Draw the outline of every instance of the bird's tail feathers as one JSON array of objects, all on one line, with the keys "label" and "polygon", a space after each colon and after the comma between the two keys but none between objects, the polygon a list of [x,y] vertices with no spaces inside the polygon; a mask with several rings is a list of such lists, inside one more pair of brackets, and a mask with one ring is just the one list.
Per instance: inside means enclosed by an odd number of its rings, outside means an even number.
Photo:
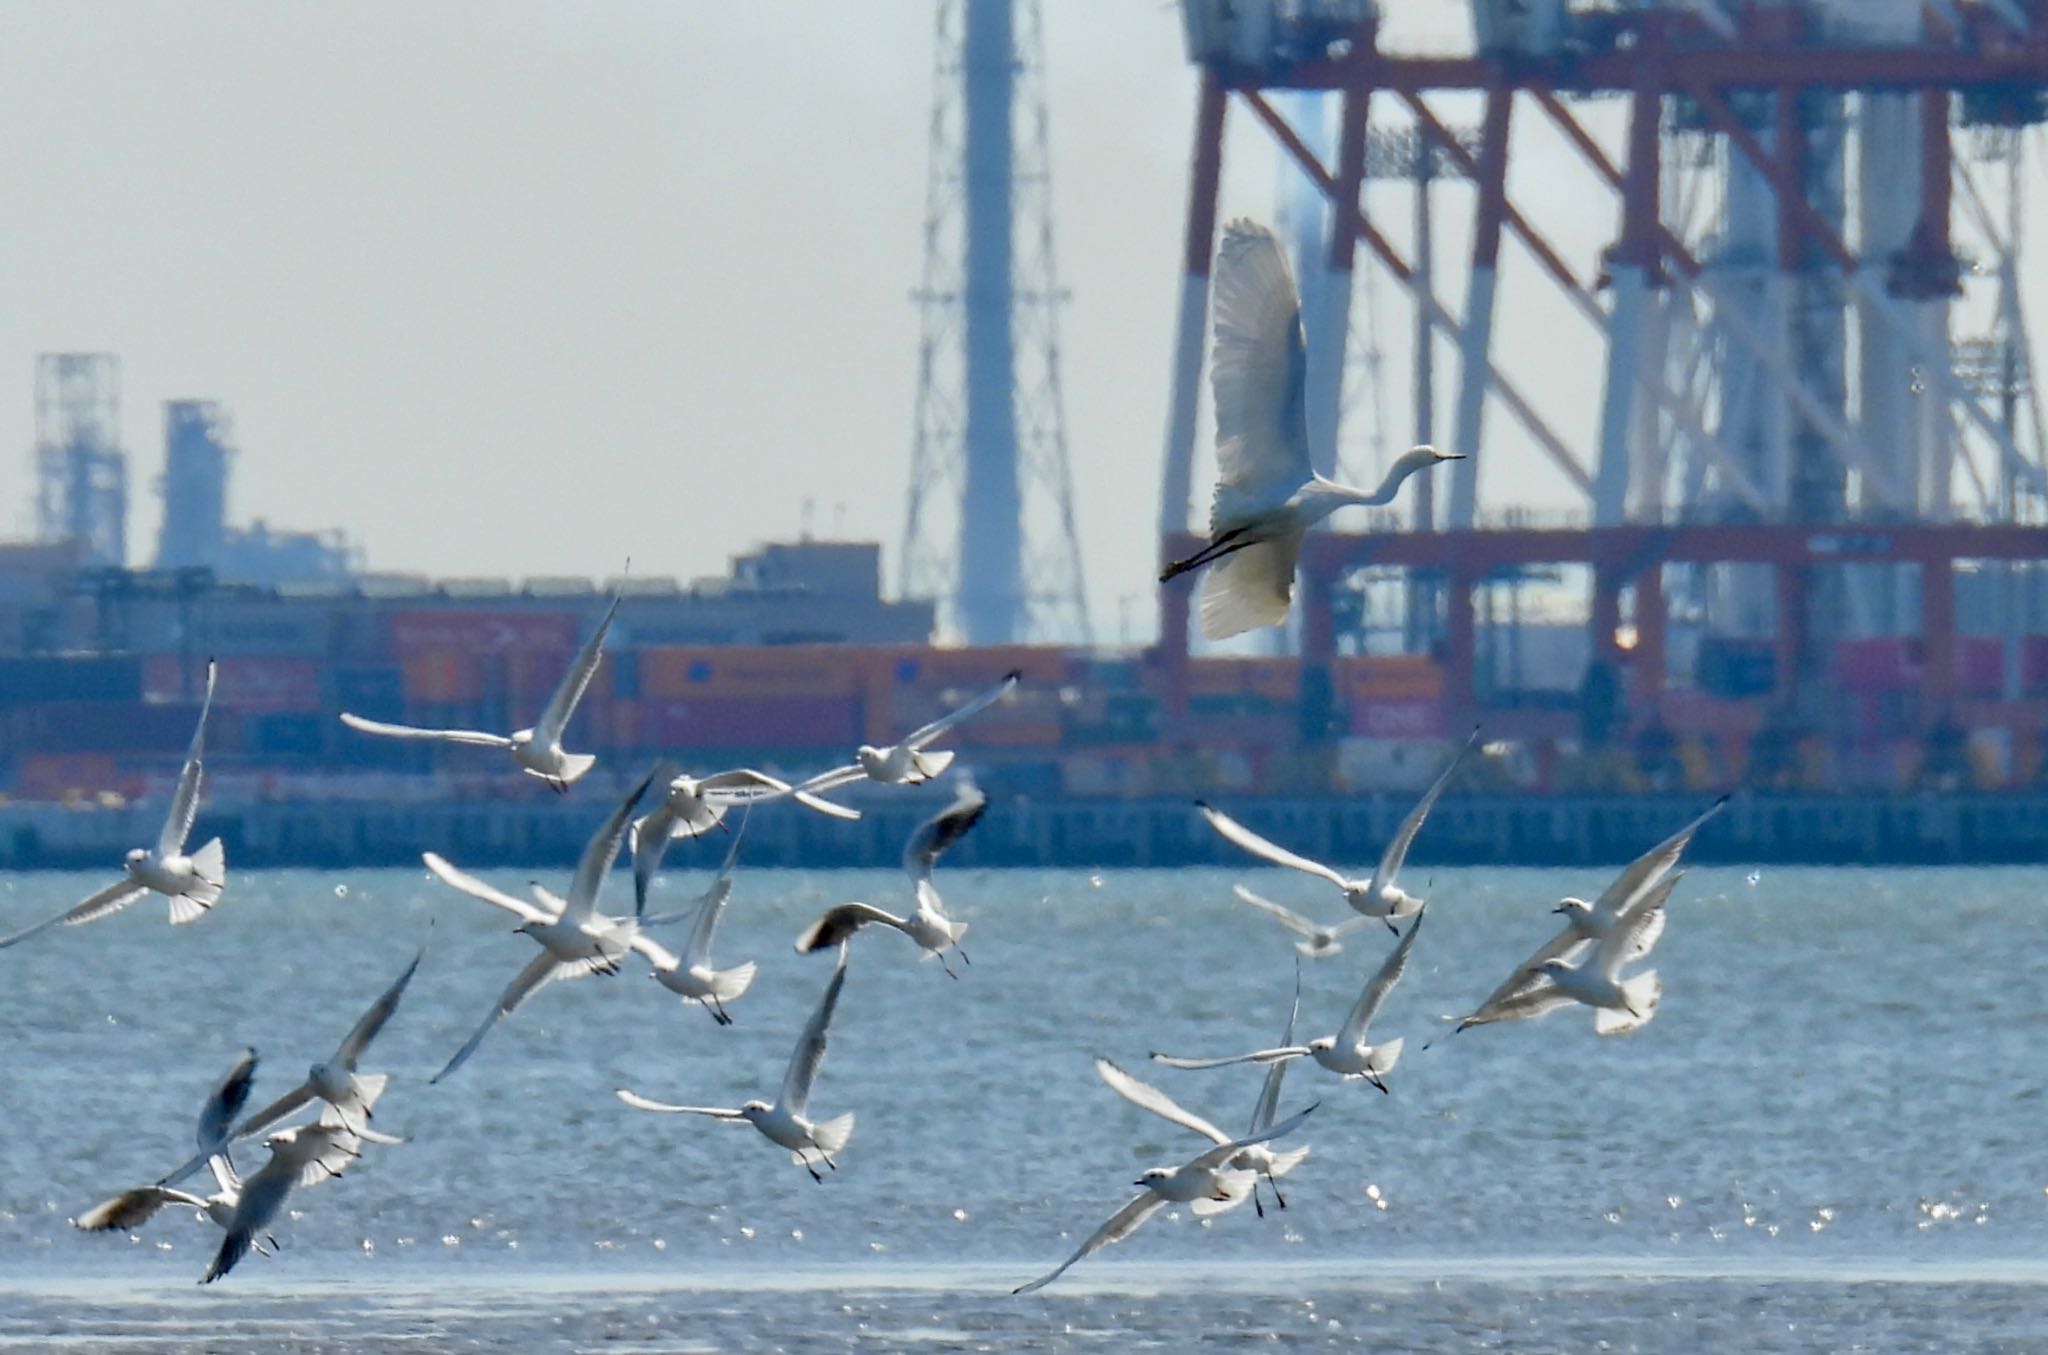
[{"label": "bird's tail feathers", "polygon": [[1621,984],[1627,1010],[1600,1008],[1596,1010],[1595,1029],[1598,1035],[1618,1035],[1633,1031],[1651,1019],[1661,998],[1661,981],[1656,970],[1647,970],[1626,980]]},{"label": "bird's tail feathers", "polygon": [[818,1124],[812,1130],[812,1138],[817,1150],[828,1156],[836,1156],[850,1139],[855,1123],[855,1114],[851,1112]]},{"label": "bird's tail feathers", "polygon": [[564,752],[563,757],[563,769],[558,779],[565,786],[573,784],[590,771],[597,761],[596,754],[576,754]]},{"label": "bird's tail feathers", "polygon": [[713,972],[710,982],[710,996],[716,1001],[722,1003],[736,1000],[746,992],[754,979],[757,967],[755,962],[750,961],[732,968]]},{"label": "bird's tail feathers", "polygon": [[1277,1178],[1288,1174],[1310,1155],[1312,1148],[1305,1146],[1298,1149],[1273,1154],[1268,1174]]},{"label": "bird's tail feathers", "polygon": [[1374,1046],[1370,1061],[1373,1072],[1377,1075],[1384,1075],[1392,1070],[1398,1062],[1403,1051],[1405,1039],[1401,1037],[1396,1038]]},{"label": "bird's tail feathers", "polygon": [[918,751],[913,756],[913,764],[920,775],[927,779],[935,778],[945,772],[955,759],[955,753],[949,749],[937,751]]}]

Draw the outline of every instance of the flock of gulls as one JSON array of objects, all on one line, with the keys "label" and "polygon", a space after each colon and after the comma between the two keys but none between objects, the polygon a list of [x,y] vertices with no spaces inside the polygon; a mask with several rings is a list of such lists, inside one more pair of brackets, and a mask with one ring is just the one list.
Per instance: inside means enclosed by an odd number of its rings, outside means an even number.
[{"label": "flock of gulls", "polygon": [[[431,1082],[455,1075],[500,1024],[553,982],[617,973],[641,961],[661,986],[723,1026],[756,977],[753,962],[717,968],[711,951],[728,902],[747,813],[775,799],[846,819],[860,812],[825,797],[857,782],[909,787],[946,777],[955,755],[935,744],[1018,685],[1017,673],[889,747],[860,746],[850,763],[798,782],[743,768],[695,777],[664,761],[634,785],[594,831],[562,895],[535,884],[526,898],[502,891],[428,850],[421,859],[440,883],[510,914],[537,950]],[[1105,1058],[1094,1061],[1098,1077],[1120,1097],[1201,1137],[1209,1145],[1183,1162],[1145,1170],[1132,1197],[1052,1271],[1014,1291],[1039,1290],[1099,1248],[1123,1240],[1169,1203],[1206,1217],[1251,1201],[1263,1217],[1262,1185],[1284,1209],[1280,1184],[1310,1153],[1276,1146],[1302,1128],[1320,1103],[1280,1116],[1284,1076],[1297,1059],[1386,1093],[1405,1041],[1372,1038],[1371,1026],[1416,949],[1427,902],[1398,883],[1406,859],[1432,808],[1477,738],[1476,730],[1403,820],[1370,875],[1359,879],[1270,841],[1210,804],[1196,807],[1215,832],[1262,863],[1315,876],[1337,889],[1349,915],[1325,926],[1239,885],[1238,896],[1296,934],[1299,952],[1318,961],[1340,953],[1353,933],[1380,923],[1395,936],[1335,1034],[1299,1041],[1300,984],[1278,1044],[1226,1057],[1151,1056],[1180,1070],[1261,1064],[1265,1076],[1242,1134],[1220,1128]],[[1219,476],[1210,543],[1166,576],[1210,566],[1201,604],[1204,629],[1214,637],[1285,620],[1302,533],[1338,506],[1389,501],[1401,480],[1448,455],[1414,448],[1373,495],[1322,479],[1309,469],[1302,415],[1303,350],[1295,289],[1271,234],[1242,220],[1227,226],[1215,276],[1215,383]],[[274,1227],[292,1190],[338,1177],[371,1147],[403,1143],[372,1124],[389,1079],[360,1065],[399,1006],[427,951],[424,943],[324,1061],[311,1066],[300,1083],[251,1113],[258,1058],[246,1049],[201,1104],[192,1155],[157,1181],[116,1195],[76,1217],[86,1231],[136,1230],[170,1205],[190,1207],[224,1234],[201,1283],[222,1278],[251,1251],[275,1251]],[[915,829],[903,851],[910,907],[904,916],[858,901],[830,908],[795,940],[796,950],[836,957],[773,1098],[725,1107],[670,1103],[621,1087],[617,1098],[636,1110],[749,1123],[818,1182],[839,1168],[856,1116],[814,1117],[810,1105],[858,933],[894,929],[956,979],[966,925],[948,915],[934,879],[939,859],[987,813],[988,798],[958,772],[950,805]],[[1560,930],[1512,971],[1453,1030],[1587,1007],[1600,1035],[1621,1035],[1652,1019],[1662,992],[1655,970],[1632,972],[1659,940],[1684,849],[1726,798],[1630,864],[1596,900],[1563,899]],[[103,920],[154,893],[166,899],[172,925],[196,923],[224,894],[228,871],[219,839],[188,851],[204,779],[204,737],[215,684],[210,666],[199,720],[156,845],[128,852],[122,877],[65,912],[0,938],[3,949],[48,930]],[[598,665],[619,602],[616,595],[533,727],[508,734],[411,728],[341,714],[345,724],[368,735],[502,748],[524,772],[567,794],[597,759],[564,749],[565,732]],[[692,908],[650,914],[649,888],[671,843],[723,828],[731,843],[716,880]],[[623,849],[633,857],[632,912],[604,913],[600,895]],[[234,1165],[236,1146],[257,1139],[269,1157],[247,1178]],[[689,923],[680,955],[656,940],[653,928]],[[204,1169],[215,1187],[208,1195],[182,1185]]]}]

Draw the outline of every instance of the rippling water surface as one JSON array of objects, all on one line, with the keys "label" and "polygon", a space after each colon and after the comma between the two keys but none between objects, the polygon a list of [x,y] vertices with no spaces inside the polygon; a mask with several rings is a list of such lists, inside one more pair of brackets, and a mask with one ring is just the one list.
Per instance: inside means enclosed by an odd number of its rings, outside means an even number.
[{"label": "rippling water surface", "polygon": [[[900,907],[900,875],[744,871],[718,942],[720,963],[761,962],[726,1031],[634,970],[545,990],[444,1085],[425,1085],[533,951],[503,916],[412,871],[240,873],[211,917],[173,932],[158,902],[0,955],[0,1346],[25,1349],[998,1350],[1349,1348],[1431,1351],[2048,1349],[2048,1137],[2043,1134],[2044,931],[2038,871],[1697,870],[1680,885],[1656,963],[1667,990],[1657,1020],[1632,1037],[1599,1041],[1577,1011],[1419,1049],[1548,934],[1557,895],[1598,892],[1598,873],[1438,870],[1416,960],[1374,1030],[1410,1040],[1389,1096],[1298,1068],[1283,1105],[1322,1099],[1283,1210],[1240,1210],[1203,1225],[1173,1210],[1031,1298],[1006,1292],[1056,1263],[1129,1196],[1138,1170],[1190,1156],[1200,1142],[1109,1094],[1088,1059],[1108,1054],[1229,1128],[1248,1116],[1260,1074],[1247,1068],[1181,1073],[1145,1063],[1148,1050],[1228,1054],[1273,1042],[1285,1020],[1295,957],[1284,933],[1228,896],[1238,872],[955,872],[942,880],[974,959],[954,982],[892,932],[861,937],[812,1110],[860,1117],[841,1169],[820,1187],[747,1126],[629,1111],[612,1088],[710,1105],[773,1097],[794,1037],[830,970],[788,944],[820,907],[852,897]],[[68,1219],[184,1157],[198,1101],[244,1043],[263,1053],[257,1097],[276,1095],[333,1046],[437,918],[429,959],[366,1065],[394,1075],[378,1123],[413,1141],[371,1154],[344,1179],[294,1196],[279,1258],[252,1258],[220,1286],[195,1288],[219,1234],[171,1210],[136,1238],[79,1234]],[[1361,930],[1339,957],[1305,964],[1303,1035],[1332,1032],[1392,937]],[[100,881],[48,873],[0,880],[0,926],[69,906]],[[1311,880],[1264,875],[1269,893],[1329,918],[1341,905]],[[685,871],[663,883],[665,907],[702,887]]]}]

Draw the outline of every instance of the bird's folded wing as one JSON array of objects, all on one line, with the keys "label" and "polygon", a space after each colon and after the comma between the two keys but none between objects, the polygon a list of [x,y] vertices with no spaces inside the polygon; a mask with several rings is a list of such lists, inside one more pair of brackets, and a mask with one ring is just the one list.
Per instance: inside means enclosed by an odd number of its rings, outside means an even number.
[{"label": "bird's folded wing", "polygon": [[1287,867],[1327,880],[1341,888],[1347,887],[1348,881],[1331,867],[1290,852],[1249,829],[1230,816],[1198,800],[1197,807],[1211,827],[1227,840],[1251,854],[1271,864]]},{"label": "bird's folded wing", "polygon": [[424,852],[422,859],[428,870],[443,882],[470,896],[500,907],[528,923],[543,923],[553,921],[556,915],[508,894],[457,868],[433,852]]},{"label": "bird's folded wing", "polygon": [[388,737],[421,740],[435,740],[480,746],[507,748],[512,747],[512,740],[507,736],[480,731],[452,729],[441,730],[412,727],[371,720],[343,711],[339,717],[344,724],[361,732]]},{"label": "bird's folded wing", "polygon": [[1205,1119],[1181,1106],[1168,1095],[1131,1075],[1106,1058],[1097,1057],[1093,1065],[1102,1081],[1120,1096],[1137,1106],[1219,1144],[1230,1141],[1230,1136]]},{"label": "bird's folded wing", "polygon": [[0,948],[6,948],[54,926],[72,926],[90,922],[112,914],[130,905],[147,893],[147,888],[125,877],[81,902],[69,910],[0,939]]},{"label": "bird's folded wing", "polygon": [[1083,1258],[1105,1246],[1122,1241],[1133,1233],[1165,1203],[1164,1198],[1148,1190],[1128,1202],[1114,1214],[1070,1256],[1051,1272],[1012,1291],[1016,1295],[1031,1293],[1050,1283]]}]

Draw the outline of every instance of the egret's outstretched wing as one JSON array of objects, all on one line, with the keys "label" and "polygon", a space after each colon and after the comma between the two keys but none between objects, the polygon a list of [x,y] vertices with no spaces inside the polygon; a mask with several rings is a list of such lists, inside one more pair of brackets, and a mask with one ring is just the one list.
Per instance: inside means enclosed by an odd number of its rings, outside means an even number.
[{"label": "egret's outstretched wing", "polygon": [[867,904],[859,902],[851,902],[831,908],[797,939],[794,949],[801,954],[809,954],[825,948],[841,945],[864,925],[875,923],[903,930],[906,924],[903,919]]},{"label": "egret's outstretched wing", "polygon": [[1365,987],[1336,1038],[1339,1048],[1351,1047],[1361,1041],[1371,1021],[1389,993],[1404,973],[1427,907],[1416,913],[1406,933],[1390,953]]},{"label": "egret's outstretched wing", "polygon": [[1051,1272],[1012,1291],[1013,1295],[1027,1294],[1046,1286],[1083,1258],[1105,1246],[1122,1241],[1133,1233],[1166,1203],[1165,1198],[1147,1189],[1128,1202],[1115,1213],[1070,1256]]},{"label": "egret's outstretched wing", "polygon": [[129,906],[148,892],[147,888],[125,877],[84,900],[69,910],[0,939],[0,949],[14,945],[52,927],[81,925],[109,915]]},{"label": "egret's outstretched wing", "polygon": [[673,765],[665,762],[657,765],[630,790],[588,841],[572,878],[561,920],[585,923],[594,916],[598,894],[606,876],[612,868],[631,824],[633,809],[658,776],[665,782],[674,775]]},{"label": "egret's outstretched wing", "polygon": [[371,720],[342,711],[339,716],[342,723],[357,731],[386,737],[420,740],[434,740],[471,745],[507,748],[512,747],[512,740],[507,736],[480,731],[452,729],[424,729]]},{"label": "egret's outstretched wing", "polygon": [[1461,762],[1478,738],[1479,730],[1475,727],[1465,743],[1433,782],[1420,800],[1403,819],[1374,872],[1368,891],[1369,896],[1377,898],[1381,890],[1393,884],[1416,835]]},{"label": "egret's outstretched wing", "polygon": [[1230,1136],[1205,1119],[1181,1106],[1168,1095],[1131,1075],[1106,1058],[1097,1057],[1094,1062],[1095,1069],[1102,1081],[1120,1096],[1137,1106],[1219,1144],[1230,1141]]},{"label": "egret's outstretched wing", "polygon": [[1196,806],[1210,826],[1228,841],[1268,863],[1298,870],[1331,882],[1341,889],[1350,883],[1331,867],[1290,852],[1249,829],[1230,816],[1201,801],[1196,801]]},{"label": "egret's outstretched wing", "polygon": [[655,1101],[626,1089],[615,1089],[615,1096],[628,1106],[651,1112],[677,1114],[692,1114],[730,1120],[744,1120],[742,1112],[736,1109],[686,1106]]},{"label": "egret's outstretched wing", "polygon": [[1723,809],[1731,797],[1725,794],[1704,812],[1677,832],[1628,865],[1600,896],[1594,906],[1617,916],[1640,904],[1645,896],[1673,867],[1699,829]]},{"label": "egret's outstretched wing", "polygon": [[1201,588],[1198,606],[1202,634],[1209,640],[1222,640],[1261,627],[1282,624],[1289,613],[1298,559],[1304,534],[1290,531],[1225,554],[1209,567]]},{"label": "egret's outstretched wing", "polygon": [[426,953],[426,947],[423,942],[407,966],[354,1025],[337,1050],[334,1062],[352,1073],[358,1060],[395,1012],[404,993]]},{"label": "egret's outstretched wing", "polygon": [[[1015,687],[1021,678],[1021,670],[1011,670],[994,686],[948,714],[917,729],[902,741],[902,746],[919,751],[966,719],[994,704]],[[805,790],[820,789],[814,786],[805,786]]]},{"label": "egret's outstretched wing", "polygon": [[1187,1070],[1199,1070],[1248,1063],[1273,1063],[1308,1056],[1312,1051],[1306,1046],[1295,1045],[1264,1049],[1241,1055],[1206,1059],[1174,1056],[1155,1051],[1148,1057],[1164,1066]]},{"label": "egret's outstretched wing", "polygon": [[981,819],[988,807],[987,797],[978,789],[970,784],[962,786],[954,801],[941,812],[919,825],[907,842],[902,859],[903,867],[915,880],[928,881],[940,856],[964,837]]},{"label": "egret's outstretched wing", "polygon": [[1226,224],[1213,271],[1212,302],[1214,341],[1211,369],[1216,421],[1217,486],[1211,517],[1212,530],[1227,529],[1244,510],[1271,507],[1312,477],[1305,413],[1305,353],[1298,296],[1280,245],[1267,228],[1241,218]]},{"label": "egret's outstretched wing", "polygon": [[155,851],[159,859],[182,852],[195,820],[203,781],[203,747],[205,730],[215,687],[217,664],[209,658],[202,707]]},{"label": "egret's outstretched wing", "polygon": [[445,883],[470,896],[495,905],[513,914],[524,923],[543,923],[553,921],[555,914],[497,889],[457,868],[433,852],[423,852],[422,859],[429,871]]},{"label": "egret's outstretched wing", "polygon": [[799,1039],[790,1059],[780,1094],[780,1105],[798,1117],[807,1114],[808,1096],[826,1053],[828,1027],[845,981],[850,951],[842,948],[832,977]]},{"label": "egret's outstretched wing", "polygon": [[615,593],[598,626],[579,651],[533,728],[536,743],[557,743],[600,664],[604,643],[623,596],[622,590]]},{"label": "egret's outstretched wing", "polygon": [[577,968],[573,963],[565,964],[543,949],[508,985],[488,1016],[465,1044],[429,1082],[437,1083],[451,1074],[468,1059],[495,1025],[514,1012],[543,987]]}]

